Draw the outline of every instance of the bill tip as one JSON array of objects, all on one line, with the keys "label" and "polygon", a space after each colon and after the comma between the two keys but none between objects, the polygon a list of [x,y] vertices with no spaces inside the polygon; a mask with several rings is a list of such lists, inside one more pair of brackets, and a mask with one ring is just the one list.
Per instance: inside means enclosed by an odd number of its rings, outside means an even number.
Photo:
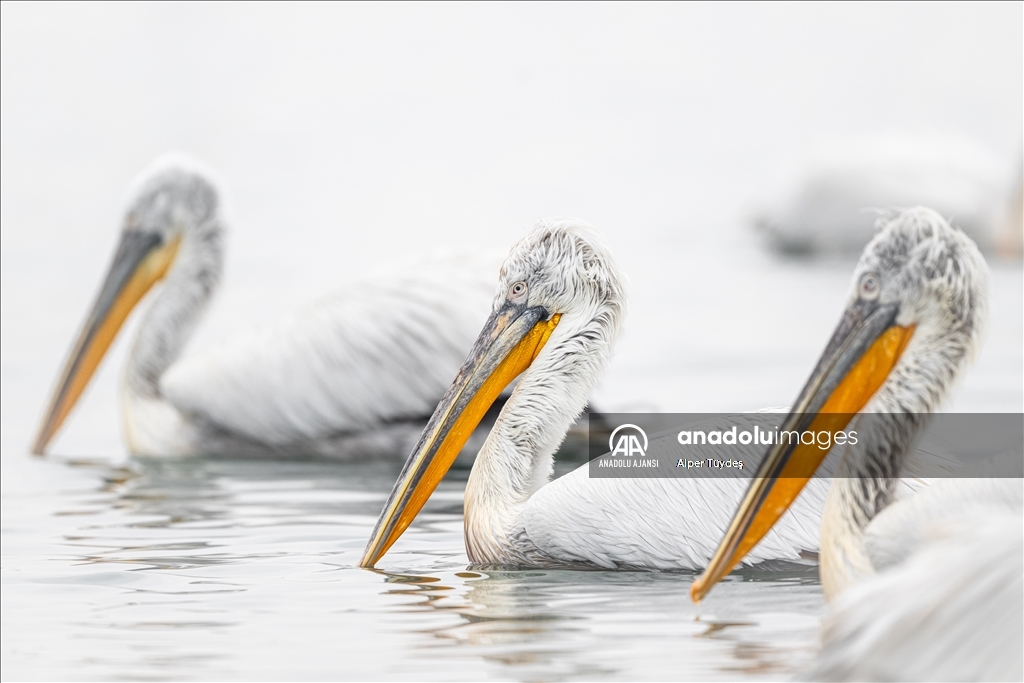
[{"label": "bill tip", "polygon": [[704,596],[704,583],[702,578],[698,578],[692,583],[690,590],[690,597],[693,603],[699,604]]}]

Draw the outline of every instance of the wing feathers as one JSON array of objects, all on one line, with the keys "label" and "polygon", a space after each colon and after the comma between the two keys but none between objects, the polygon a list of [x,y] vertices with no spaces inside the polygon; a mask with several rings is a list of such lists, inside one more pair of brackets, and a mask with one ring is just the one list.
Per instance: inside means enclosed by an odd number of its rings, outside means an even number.
[{"label": "wing feathers", "polygon": [[465,358],[490,308],[500,259],[484,257],[448,256],[421,261],[362,281],[302,309],[274,327],[247,335],[213,350],[187,358],[174,365],[160,381],[163,393],[179,410],[255,440],[275,444],[320,439],[340,433],[363,430],[395,420],[428,417]]},{"label": "wing feathers", "polygon": [[[523,514],[528,537],[539,549],[560,561],[593,564],[605,567],[644,567],[662,569],[703,569],[719,543],[750,480],[712,477],[677,479],[589,478],[589,465],[585,465],[540,489],[529,501]],[[815,477],[783,518],[748,557],[748,564],[768,560],[801,560],[801,552],[818,550],[820,521],[829,480]],[[763,446],[730,446],[730,454],[743,454],[753,464],[763,455]],[[776,423],[779,416],[771,413],[750,413],[743,417],[750,423],[766,428]],[[706,451],[701,457],[715,457],[715,446],[706,446]]]}]

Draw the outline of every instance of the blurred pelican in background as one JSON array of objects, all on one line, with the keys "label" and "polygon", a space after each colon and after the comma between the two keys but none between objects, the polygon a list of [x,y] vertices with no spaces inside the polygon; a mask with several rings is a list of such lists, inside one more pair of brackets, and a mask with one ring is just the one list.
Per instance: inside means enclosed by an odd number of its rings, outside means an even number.
[{"label": "blurred pelican in background", "polygon": [[783,253],[800,254],[839,252],[859,253],[871,239],[880,210],[899,209],[921,205],[931,207],[963,229],[984,252],[1020,259],[1024,242],[1021,223],[1022,178],[1019,157],[1016,170],[982,146],[964,139],[934,135],[904,135],[890,134],[851,140],[823,147],[803,163],[779,192],[780,199],[760,209],[754,222],[773,248]]},{"label": "blurred pelican in background", "polygon": [[383,453],[405,454],[458,366],[486,314],[498,262],[477,256],[456,256],[427,260],[375,278],[366,278],[296,313],[276,327],[247,336],[209,352],[180,358],[222,276],[225,228],[221,198],[210,174],[195,162],[178,154],[162,157],[135,182],[117,249],[100,291],[61,372],[31,450],[42,455],[80,397],[126,319],[154,285],[161,284],[148,303],[125,368],[121,390],[124,437],[131,454],[154,456],[206,454],[263,455],[324,455],[344,458]]},{"label": "blurred pelican in background", "polygon": [[[895,680],[1020,680],[1024,672],[1024,541],[1023,452],[1010,453],[1000,477],[946,479],[900,499],[895,488],[916,439],[978,348],[986,316],[988,269],[975,243],[933,211],[917,207],[891,220],[867,246],[855,271],[849,305],[782,429],[840,431],[855,418],[860,440],[844,450],[827,497],[821,527],[820,575],[826,598],[835,601],[824,630],[824,646],[812,679]],[[691,596],[698,601],[752,549],[796,499],[825,456],[800,444],[771,446],[705,573],[692,585]]]},{"label": "blurred pelican in background", "polygon": [[[435,411],[386,502],[360,564],[372,567],[411,524],[498,393],[522,372],[517,386],[503,407],[474,464],[465,491],[465,542],[470,561],[481,565],[703,568],[728,522],[734,500],[742,493],[744,481],[737,479],[590,479],[588,464],[550,483],[554,454],[608,362],[624,316],[625,296],[622,279],[610,252],[591,227],[574,220],[545,222],[513,247],[502,268],[492,312],[461,370]],[[821,507],[827,487],[822,480],[810,488],[817,493],[786,518],[755,560],[800,560],[803,551],[816,551]]]}]

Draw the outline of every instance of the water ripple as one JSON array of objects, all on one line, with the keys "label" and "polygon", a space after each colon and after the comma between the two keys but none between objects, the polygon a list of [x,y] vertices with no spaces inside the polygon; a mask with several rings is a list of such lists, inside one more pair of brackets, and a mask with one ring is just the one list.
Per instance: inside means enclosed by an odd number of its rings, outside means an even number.
[{"label": "water ripple", "polygon": [[738,575],[723,584],[712,600],[698,609],[687,598],[691,574],[660,572],[546,571],[468,571],[462,544],[461,498],[465,472],[445,481],[416,524],[387,556],[388,572],[355,567],[396,471],[395,465],[212,460],[164,461],[137,460],[119,468],[91,461],[36,460],[15,452],[3,456],[3,480],[21,482],[3,494],[3,678],[207,679],[212,678],[575,679],[756,679],[788,677],[812,656],[823,602],[813,573],[799,567],[790,572]]}]

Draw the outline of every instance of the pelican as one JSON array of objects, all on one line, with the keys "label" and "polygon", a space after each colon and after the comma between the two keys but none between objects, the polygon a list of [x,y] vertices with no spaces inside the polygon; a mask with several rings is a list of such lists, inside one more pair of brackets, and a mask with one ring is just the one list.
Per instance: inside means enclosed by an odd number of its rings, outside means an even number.
[{"label": "pelican", "polygon": [[[789,429],[838,431],[855,419],[862,437],[844,450],[828,493],[821,526],[820,569],[824,594],[835,606],[824,628],[824,647],[813,678],[892,679],[1020,679],[1024,671],[1021,647],[1024,594],[1021,533],[1024,510],[1020,450],[1008,457],[1013,478],[945,479],[902,499],[895,496],[895,481],[903,470],[910,447],[974,355],[985,323],[988,271],[976,244],[932,210],[917,207],[894,218],[868,244],[855,271],[851,295],[843,317],[785,423]],[[776,444],[769,449],[707,569],[690,590],[697,602],[751,549],[789,507],[825,457],[801,446]]]},{"label": "pelican", "polygon": [[766,236],[773,249],[789,253],[836,252],[859,253],[872,236],[878,207],[929,205],[945,216],[952,216],[985,252],[993,252],[1019,260],[1021,253],[1020,208],[1021,178],[1004,160],[973,141],[949,136],[890,134],[851,139],[819,149],[805,161],[778,195],[782,198],[761,208],[753,223]]},{"label": "pelican", "polygon": [[112,264],[59,377],[31,450],[41,456],[77,402],[126,319],[152,287],[162,284],[148,303],[125,368],[120,393],[125,441],[131,454],[153,456],[208,454],[359,456],[408,451],[486,315],[495,271],[485,257],[449,255],[443,259],[410,264],[400,271],[366,278],[302,310],[272,328],[242,337],[211,351],[181,358],[182,351],[221,279],[225,233],[222,201],[211,175],[196,162],[177,154],[161,158],[135,182]]},{"label": "pelican", "polygon": [[[412,522],[495,397],[515,378],[522,374],[478,454],[466,486],[464,526],[467,554],[475,565],[689,569],[704,567],[729,520],[730,503],[743,491],[744,482],[737,479],[590,479],[587,464],[551,483],[552,456],[608,362],[624,315],[624,282],[607,247],[589,225],[570,219],[544,222],[513,247],[502,268],[491,314],[459,373],[435,411],[387,500],[360,563],[372,567]],[[802,552],[816,550],[820,510],[827,487],[823,481],[811,486],[812,495],[788,516],[752,560],[800,560]]]}]

